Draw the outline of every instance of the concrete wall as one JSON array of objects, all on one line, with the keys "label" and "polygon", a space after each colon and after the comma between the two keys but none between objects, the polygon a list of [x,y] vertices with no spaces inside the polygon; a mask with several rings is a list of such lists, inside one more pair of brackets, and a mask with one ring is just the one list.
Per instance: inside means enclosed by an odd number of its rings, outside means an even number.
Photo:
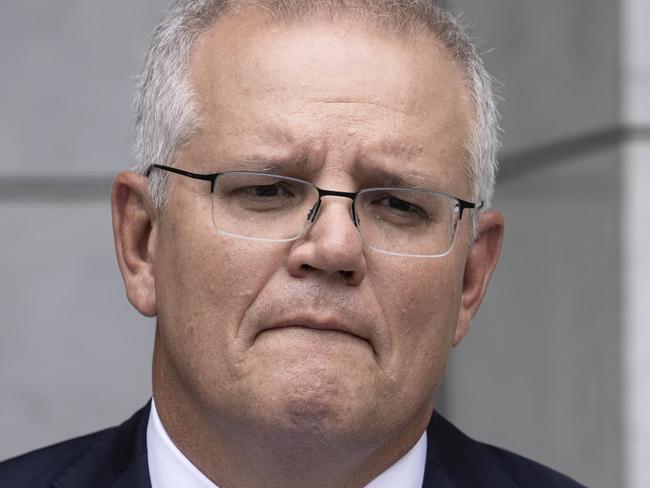
[{"label": "concrete wall", "polygon": [[478,19],[471,32],[496,50],[486,56],[488,67],[502,83],[505,145],[501,158],[502,170],[495,205],[506,214],[507,230],[502,261],[471,334],[453,355],[445,391],[443,410],[471,435],[531,456],[593,487],[646,487],[650,481],[648,469],[650,396],[647,373],[650,362],[647,309],[647,227],[650,217],[647,203],[649,118],[647,114],[650,60],[647,48],[648,2],[622,1],[522,2],[518,0],[453,1],[469,20]]},{"label": "concrete wall", "polygon": [[508,228],[502,259],[483,307],[474,323],[472,332],[453,354],[447,383],[445,412],[473,436],[521,453],[569,474],[591,487],[621,486],[621,315],[620,250],[619,149],[613,148],[518,175],[501,182],[495,204],[505,213]]},{"label": "concrete wall", "polygon": [[635,135],[625,145],[624,187],[623,270],[625,293],[623,321],[625,325],[622,350],[624,370],[623,395],[625,399],[623,439],[624,473],[626,486],[640,488],[650,485],[650,391],[648,376],[650,369],[650,316],[647,311],[650,300],[650,285],[647,279],[650,274],[650,195],[647,188],[650,177],[650,49],[650,32],[647,27],[650,21],[650,3],[645,0],[627,0],[624,5],[622,20],[623,32],[623,114],[625,123]]},{"label": "concrete wall", "polygon": [[149,398],[153,322],[138,316],[126,300],[113,251],[109,209],[105,199],[84,201],[0,202],[0,228],[3,234],[0,259],[0,459],[34,448],[120,422]]},{"label": "concrete wall", "polygon": [[[451,9],[463,14],[461,19],[470,24],[470,32],[479,41],[488,67],[502,85],[498,90],[503,98],[500,108],[503,115],[504,141],[504,153],[510,154],[548,146],[618,126],[621,119],[621,97],[620,84],[621,72],[619,19],[622,2],[607,0],[547,0],[542,2],[529,0],[448,0]],[[519,159],[516,164],[527,164]]]},{"label": "concrete wall", "polygon": [[130,110],[134,75],[139,71],[148,33],[166,2],[158,0],[129,2],[24,0],[3,2],[0,11],[0,64],[3,68],[0,83],[0,223],[0,459],[122,421],[150,396],[150,366],[154,323],[139,316],[127,302],[114,255],[109,206],[111,175],[129,166],[132,125]]}]

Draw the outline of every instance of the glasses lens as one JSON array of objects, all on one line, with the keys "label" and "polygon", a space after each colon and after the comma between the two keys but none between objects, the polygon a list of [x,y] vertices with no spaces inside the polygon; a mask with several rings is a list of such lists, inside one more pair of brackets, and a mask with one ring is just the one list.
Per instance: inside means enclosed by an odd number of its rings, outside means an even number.
[{"label": "glasses lens", "polygon": [[446,195],[424,190],[395,188],[397,189],[377,189],[362,191],[357,198],[356,209],[359,219],[359,227],[364,240],[368,246],[381,251],[395,254],[425,256],[437,256],[446,254],[451,247],[458,220],[458,204],[456,200]]},{"label": "glasses lens", "polygon": [[262,240],[276,241],[291,240],[300,235],[307,225],[309,212],[318,200],[318,192],[312,185],[296,179],[263,174],[242,172],[230,172],[219,175],[216,180],[213,195],[213,220],[216,228],[224,233],[236,236]]}]

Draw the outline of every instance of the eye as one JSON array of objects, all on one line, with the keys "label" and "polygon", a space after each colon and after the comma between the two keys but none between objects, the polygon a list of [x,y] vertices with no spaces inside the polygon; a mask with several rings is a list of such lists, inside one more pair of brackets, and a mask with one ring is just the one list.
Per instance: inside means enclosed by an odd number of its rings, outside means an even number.
[{"label": "eye", "polygon": [[287,188],[277,183],[273,184],[251,186],[240,189],[241,192],[255,197],[268,197],[291,196],[292,194]]},{"label": "eye", "polygon": [[379,196],[373,200],[373,205],[379,208],[384,212],[389,212],[393,214],[411,218],[427,218],[427,212],[417,205],[401,198],[395,196],[386,194],[388,195]]},{"label": "eye", "polygon": [[419,207],[399,198],[389,196],[382,199],[379,203],[394,210],[407,213],[412,212],[419,212],[422,210]]},{"label": "eye", "polygon": [[296,181],[280,179],[272,176],[243,175],[230,176],[224,179],[214,196],[220,204],[225,204],[233,208],[243,209],[258,212],[281,211],[285,212],[300,206],[308,197],[308,186]]},{"label": "eye", "polygon": [[437,221],[440,207],[432,193],[413,189],[377,189],[363,193],[358,208],[359,212],[373,222],[398,227],[428,226]]}]

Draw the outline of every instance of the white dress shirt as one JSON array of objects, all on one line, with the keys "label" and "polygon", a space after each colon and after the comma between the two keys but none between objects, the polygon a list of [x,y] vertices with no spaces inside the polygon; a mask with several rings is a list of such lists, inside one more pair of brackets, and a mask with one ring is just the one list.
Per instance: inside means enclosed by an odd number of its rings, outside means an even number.
[{"label": "white dress shirt", "polygon": [[[161,422],[152,398],[151,405],[151,411],[147,428],[147,439],[148,465],[153,488],[219,488],[183,455],[170,438]],[[393,465],[368,484],[365,488],[421,488],[423,480],[426,460],[427,440],[425,432],[411,450]]]}]

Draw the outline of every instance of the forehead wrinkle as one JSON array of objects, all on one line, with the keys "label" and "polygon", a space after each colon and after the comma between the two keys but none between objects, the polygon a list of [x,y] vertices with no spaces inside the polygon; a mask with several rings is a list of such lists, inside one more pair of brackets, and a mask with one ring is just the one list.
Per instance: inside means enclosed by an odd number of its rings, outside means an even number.
[{"label": "forehead wrinkle", "polygon": [[242,134],[236,126],[231,130],[224,131],[226,141],[236,140],[238,142],[223,144],[223,139],[220,145],[221,149],[225,149],[225,153],[220,157],[220,161],[231,166],[238,164],[243,168],[260,169],[271,169],[289,165],[300,170],[309,164],[308,156],[312,148],[308,141],[301,140],[289,124],[279,118],[271,117],[271,119],[261,120]]},{"label": "forehead wrinkle", "polygon": [[411,168],[401,168],[398,170],[393,170],[374,161],[359,158],[354,161],[353,168],[353,174],[358,178],[362,180],[370,177],[374,180],[379,180],[383,186],[394,187],[427,188],[434,189],[435,186],[433,178]]},{"label": "forehead wrinkle", "polygon": [[393,138],[382,138],[376,143],[368,146],[368,152],[372,153],[375,152],[379,154],[383,157],[398,158],[413,159],[419,156],[423,152],[424,148],[419,144],[416,146],[410,144],[406,141]]},{"label": "forehead wrinkle", "polygon": [[356,175],[373,175],[390,186],[403,187],[401,186],[431,188],[435,181],[433,177],[420,170],[405,166],[404,161],[415,162],[421,160],[424,150],[423,146],[419,144],[414,145],[404,140],[392,138],[381,138],[380,140],[365,147],[362,153],[356,158],[353,169]]},{"label": "forehead wrinkle", "polygon": [[311,103],[329,105],[356,105],[361,106],[366,105],[379,108],[387,111],[399,113],[404,115],[411,116],[412,114],[407,111],[395,106],[389,106],[376,101],[355,99],[351,97],[338,97],[334,98],[315,98],[308,101]]},{"label": "forehead wrinkle", "polygon": [[294,155],[282,156],[259,153],[253,153],[227,159],[227,165],[235,170],[242,170],[260,172],[266,172],[276,174],[281,174],[287,171],[288,169],[296,171],[304,171],[311,165],[311,161],[307,156],[298,154]]}]

